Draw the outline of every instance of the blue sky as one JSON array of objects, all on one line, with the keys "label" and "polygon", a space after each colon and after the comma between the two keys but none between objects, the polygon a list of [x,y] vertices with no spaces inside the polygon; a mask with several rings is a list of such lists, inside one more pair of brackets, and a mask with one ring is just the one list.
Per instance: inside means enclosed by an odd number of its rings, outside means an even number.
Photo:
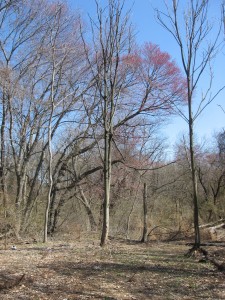
[{"label": "blue sky", "polygon": [[[180,60],[178,47],[168,32],[163,29],[157,22],[155,15],[154,7],[159,9],[163,9],[162,0],[127,0],[126,3],[127,7],[131,9],[131,22],[135,25],[137,36],[136,36],[138,43],[151,42],[159,45],[162,50],[168,52],[177,63],[179,66]],[[195,130],[197,137],[200,140],[205,138],[209,138],[215,133],[225,127],[225,114],[220,107],[221,105],[225,109],[225,91],[223,91],[204,111],[197,120],[195,126]],[[171,146],[186,132],[188,128],[186,123],[179,116],[171,119],[170,122],[163,130],[165,136],[168,137],[168,141]],[[214,63],[214,91],[225,85],[225,78],[224,74],[225,66],[225,48],[223,52],[222,50],[217,57],[217,59]],[[72,8],[79,9],[84,18],[87,18],[88,12],[91,16],[95,16],[95,4],[94,0],[70,0],[69,2]],[[220,0],[213,0],[213,5],[210,10],[211,16],[211,20],[220,16],[219,6],[220,8]],[[199,86],[199,93],[206,88],[205,82]],[[107,3],[107,0],[99,0],[103,5]]]}]

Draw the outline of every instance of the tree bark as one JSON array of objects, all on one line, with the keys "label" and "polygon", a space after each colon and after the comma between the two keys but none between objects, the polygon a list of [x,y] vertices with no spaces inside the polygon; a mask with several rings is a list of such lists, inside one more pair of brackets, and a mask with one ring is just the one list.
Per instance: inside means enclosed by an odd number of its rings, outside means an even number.
[{"label": "tree bark", "polygon": [[43,242],[45,243],[47,242],[48,232],[48,226],[49,212],[51,200],[51,196],[53,183],[52,168],[52,157],[53,159],[51,144],[51,124],[53,112],[53,102],[52,105],[52,109],[49,122],[48,137],[48,146],[49,164],[48,176],[49,184],[48,193],[46,206],[45,213],[44,231],[44,235]]},{"label": "tree bark", "polygon": [[6,173],[6,148],[5,133],[6,119],[7,115],[6,111],[6,100],[4,91],[3,90],[2,109],[2,113],[1,132],[1,157],[0,180],[1,186],[1,190],[3,203],[5,232],[5,239],[4,243],[5,249],[6,251],[7,245],[7,229],[6,231],[7,225],[7,211],[8,199],[7,192]]},{"label": "tree bark", "polygon": [[105,129],[105,133],[104,138],[105,138],[104,143],[105,141],[104,158],[104,168],[103,172],[104,178],[104,194],[103,213],[103,217],[102,232],[100,245],[103,246],[107,243],[109,232],[109,214],[110,194],[111,174],[111,155],[112,141],[112,137],[107,129]]},{"label": "tree bark", "polygon": [[95,231],[97,227],[97,223],[96,222],[92,211],[89,203],[88,202],[88,201],[80,185],[78,186],[81,197],[81,202],[83,205],[86,211],[88,216],[91,229],[91,231]]},{"label": "tree bark", "polygon": [[147,208],[147,184],[145,183],[144,182],[143,198],[143,232],[141,242],[145,243],[146,241],[147,243],[147,216],[148,218],[147,213],[148,213]]},{"label": "tree bark", "polygon": [[53,160],[52,147],[52,121],[54,110],[54,94],[55,74],[56,70],[55,61],[55,52],[54,43],[53,43],[52,47],[53,55],[53,62],[52,79],[51,88],[50,109],[50,113],[48,125],[48,152],[49,164],[48,168],[49,168],[48,172],[48,176],[49,184],[47,200],[45,212],[44,231],[44,235],[43,242],[45,243],[47,242],[48,232],[48,227],[49,213],[51,201],[51,197],[53,184],[53,175],[52,164]]},{"label": "tree bark", "polygon": [[188,120],[189,130],[189,145],[190,159],[191,175],[192,179],[193,197],[193,204],[194,208],[193,213],[194,225],[195,241],[194,248],[197,248],[196,249],[200,247],[200,240],[199,219],[199,214],[198,199],[197,182],[197,178],[195,160],[194,144],[193,127],[194,125],[192,113],[192,97],[191,92],[192,94],[191,87],[191,82],[189,76],[187,76],[188,82],[188,112],[189,116]]}]

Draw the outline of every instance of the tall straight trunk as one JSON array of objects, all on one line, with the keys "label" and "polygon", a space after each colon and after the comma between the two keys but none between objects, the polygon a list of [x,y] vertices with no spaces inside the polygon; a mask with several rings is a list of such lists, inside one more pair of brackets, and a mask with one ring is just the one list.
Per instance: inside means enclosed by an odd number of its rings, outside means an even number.
[{"label": "tall straight trunk", "polygon": [[105,129],[104,140],[105,145],[103,146],[105,147],[104,152],[104,172],[103,170],[104,178],[104,192],[103,215],[102,233],[101,237],[101,241],[100,245],[103,246],[105,245],[108,239],[109,231],[109,212],[110,194],[111,174],[111,155],[112,141],[112,137],[111,135],[107,129]]},{"label": "tall straight trunk", "polygon": [[49,212],[51,200],[51,196],[53,184],[52,165],[52,157],[51,140],[51,121],[53,113],[53,105],[52,108],[49,124],[48,135],[48,143],[49,143],[48,147],[49,163],[49,167],[48,176],[49,184],[47,200],[45,212],[44,232],[44,236],[43,241],[45,243],[47,242],[48,230],[48,226]]},{"label": "tall straight trunk", "polygon": [[194,222],[194,227],[195,241],[194,248],[199,248],[200,246],[200,239],[199,220],[199,213],[198,202],[197,183],[196,168],[195,163],[194,150],[193,131],[193,123],[191,111],[191,106],[189,103],[189,140],[190,154],[191,172],[192,178],[193,198],[194,212],[193,210],[194,216],[193,214]]},{"label": "tall straight trunk", "polygon": [[192,98],[192,94],[193,90],[192,89],[192,85],[189,70],[187,74],[188,95],[188,116],[189,136],[189,146],[191,174],[192,181],[193,197],[193,204],[194,208],[193,213],[194,227],[194,231],[195,239],[194,248],[199,248],[200,246],[200,239],[199,220],[199,213],[198,202],[197,181],[196,171],[195,160],[194,139],[194,132],[193,134],[194,125],[192,109],[192,103],[193,99]]},{"label": "tall straight trunk", "polygon": [[4,93],[3,92],[2,107],[2,113],[1,132],[1,168],[0,173],[1,179],[1,190],[3,198],[3,202],[4,210],[6,210],[7,202],[6,180],[6,148],[5,144],[6,144],[5,140],[5,136],[6,118],[6,101]]},{"label": "tall straight trunk", "polygon": [[19,172],[17,175],[17,189],[15,205],[17,211],[16,214],[17,218],[15,226],[15,232],[18,237],[19,235],[23,225],[23,206],[25,202],[26,193],[25,195],[27,180],[26,175],[26,168],[25,166],[24,170],[20,171]]},{"label": "tall straight trunk", "polygon": [[55,62],[53,58],[53,68],[52,77],[51,94],[50,113],[48,125],[48,149],[49,163],[48,178],[49,182],[49,186],[47,200],[45,212],[44,232],[44,236],[43,241],[45,243],[47,242],[48,232],[48,227],[49,213],[51,201],[51,197],[53,185],[53,179],[52,162],[53,158],[52,149],[52,121],[54,110],[54,93],[55,73],[56,71],[55,66]]},{"label": "tall straight trunk", "polygon": [[7,206],[8,202],[7,193],[6,174],[6,146],[5,135],[6,119],[7,115],[6,108],[6,99],[5,94],[3,91],[2,108],[2,113],[1,132],[1,153],[0,151],[1,157],[0,156],[1,162],[0,177],[1,191],[2,195],[3,205],[5,228],[5,242],[4,240],[5,247],[5,251],[7,247]]},{"label": "tall straight trunk", "polygon": [[147,184],[145,183],[144,182],[143,198],[143,233],[142,237],[141,242],[143,242],[143,243],[147,241]]}]

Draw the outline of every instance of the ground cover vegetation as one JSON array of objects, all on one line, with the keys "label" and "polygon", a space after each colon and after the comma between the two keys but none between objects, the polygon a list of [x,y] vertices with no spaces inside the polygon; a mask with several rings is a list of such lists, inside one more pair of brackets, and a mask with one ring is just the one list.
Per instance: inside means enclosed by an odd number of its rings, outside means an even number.
[{"label": "ground cover vegetation", "polygon": [[[40,280],[45,268],[56,277],[56,282],[49,282],[49,289],[55,294],[54,287],[61,279],[67,284],[69,274],[80,289],[65,291],[61,283],[62,300],[68,294],[75,299],[146,299],[152,292],[153,299],[177,299],[198,295],[207,299],[223,298],[221,278],[216,269],[224,271],[222,256],[212,256],[223,253],[222,246],[209,246],[208,241],[223,241],[225,216],[225,134],[223,129],[212,137],[210,143],[199,143],[195,137],[194,126],[199,115],[215,98],[223,88],[211,94],[213,83],[213,60],[221,44],[220,37],[223,18],[218,19],[218,31],[208,23],[208,7],[210,1],[190,0],[181,19],[183,7],[175,0],[162,11],[157,10],[158,19],[161,24],[175,39],[180,50],[182,65],[181,70],[168,53],[161,51],[160,47],[148,41],[142,45],[137,44],[135,29],[130,20],[130,11],[125,11],[125,1],[108,0],[104,7],[96,0],[96,15],[85,20],[62,1],[56,2],[44,0],[5,0],[0,3],[0,164],[0,236],[5,253],[1,257],[3,266],[1,291],[6,299],[13,299],[18,287],[24,299],[50,299],[54,299],[54,295],[47,294],[47,283]],[[166,142],[160,130],[174,114],[179,114],[187,123],[189,131],[174,147],[174,158],[169,160],[166,154]],[[180,255],[183,250],[187,251],[187,246],[171,244],[150,244],[154,241],[179,241],[186,238],[193,250],[189,253],[206,262],[203,266]],[[209,74],[209,85],[199,98],[198,91],[204,73]],[[163,279],[169,280],[158,293],[151,287]],[[56,243],[57,238],[62,239],[66,236],[74,240],[70,243]],[[81,284],[86,273],[90,273],[90,282],[85,282],[81,292]],[[99,293],[96,288],[99,280],[103,280],[105,286]],[[22,265],[22,255],[28,256],[30,264]],[[9,250],[13,243],[20,245],[20,251]],[[35,242],[49,243],[51,251],[43,244],[28,246]],[[125,241],[141,241],[148,245],[134,244]],[[169,272],[172,268],[177,275],[169,279]],[[155,251],[162,254],[155,263]],[[128,288],[131,281],[136,281],[136,287]],[[183,291],[177,292],[178,283],[183,286]],[[167,288],[169,297],[162,298]],[[13,266],[20,270],[17,275],[13,270]],[[205,249],[200,248],[203,241],[207,245]],[[30,272],[32,261],[36,269]],[[212,27],[214,39],[210,40]],[[99,237],[91,241],[90,236]],[[97,243],[106,249],[98,248]]]}]

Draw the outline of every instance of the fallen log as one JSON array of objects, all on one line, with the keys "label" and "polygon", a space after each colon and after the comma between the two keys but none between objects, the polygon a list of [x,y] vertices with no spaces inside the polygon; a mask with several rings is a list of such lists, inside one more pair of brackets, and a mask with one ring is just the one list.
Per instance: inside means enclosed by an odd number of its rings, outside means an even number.
[{"label": "fallen log", "polygon": [[217,220],[217,221],[205,224],[199,226],[200,230],[202,228],[206,228],[213,227],[220,224],[221,223],[225,223],[225,219],[219,219],[221,220]]},{"label": "fallen log", "polygon": [[[225,247],[225,242],[221,241],[212,241],[214,242],[210,242],[202,243],[201,242],[200,247],[205,246],[213,247],[214,245],[214,247],[217,246]],[[189,246],[193,246],[195,244],[193,243],[185,243],[185,245]]]}]

